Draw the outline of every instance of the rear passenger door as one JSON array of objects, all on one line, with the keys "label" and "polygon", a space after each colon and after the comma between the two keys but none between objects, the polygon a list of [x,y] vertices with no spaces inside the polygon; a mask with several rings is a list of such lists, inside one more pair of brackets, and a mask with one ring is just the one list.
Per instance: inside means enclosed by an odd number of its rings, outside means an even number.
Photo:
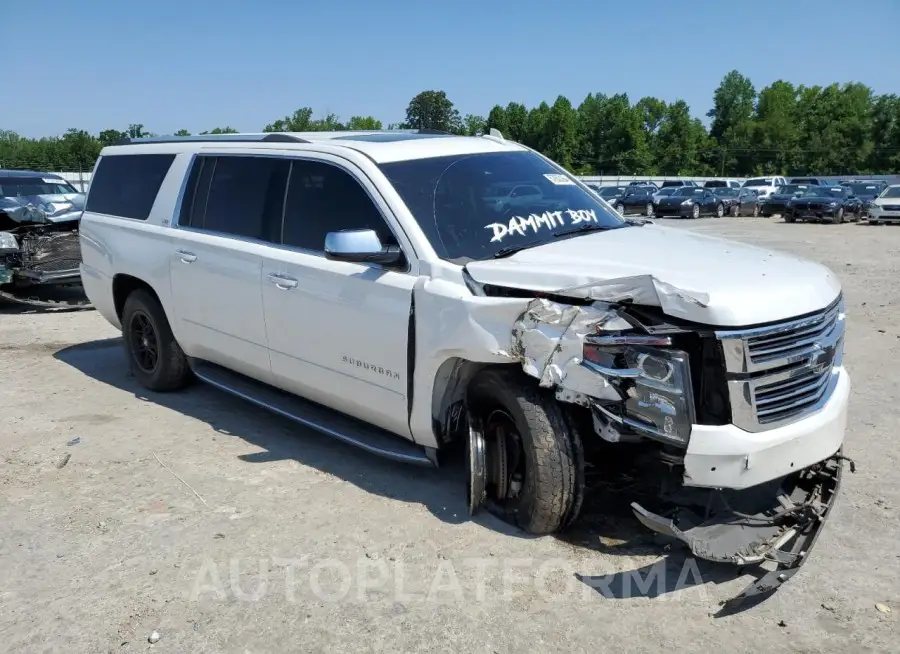
[{"label": "rear passenger door", "polygon": [[[392,214],[376,188],[361,170],[341,158],[319,155],[321,159],[294,159],[289,176],[279,248],[271,248],[263,259],[263,300],[272,368],[279,387],[408,438],[409,331],[412,293],[416,278],[410,271],[411,252],[391,227]],[[401,266],[327,260],[324,251],[326,233],[349,229],[375,229],[383,244],[399,245],[406,255]]]},{"label": "rear passenger door", "polygon": [[206,360],[268,383],[272,381],[262,300],[262,254],[279,237],[282,207],[290,160],[268,156],[204,155],[197,156],[188,179],[169,262],[172,294],[182,347],[188,355]]}]

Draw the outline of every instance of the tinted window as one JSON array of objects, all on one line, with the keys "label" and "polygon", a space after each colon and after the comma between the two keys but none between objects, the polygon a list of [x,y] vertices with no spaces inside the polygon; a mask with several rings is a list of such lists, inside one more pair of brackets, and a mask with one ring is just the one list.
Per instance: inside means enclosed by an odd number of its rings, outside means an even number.
[{"label": "tinted window", "polygon": [[374,229],[384,245],[397,245],[396,239],[368,194],[358,181],[341,168],[327,163],[295,160],[291,170],[287,193],[282,231],[282,244],[323,252],[327,233],[341,230],[360,229]]},{"label": "tinted window", "polygon": [[[456,155],[381,164],[380,168],[400,195],[440,257],[449,260],[472,259],[483,260],[505,253],[507,248],[531,247],[551,242],[559,236],[576,237],[582,233],[573,231],[588,225],[599,228],[631,228],[608,205],[538,155],[527,151]],[[526,182],[540,193],[512,203],[490,194],[491,185],[505,182]]]},{"label": "tinted window", "polygon": [[102,157],[91,180],[86,211],[141,220],[147,220],[159,189],[175,158],[175,154],[146,154],[144,155],[107,155]]},{"label": "tinted window", "polygon": [[63,179],[35,177],[0,177],[0,197],[13,197],[79,193],[76,189]]},{"label": "tinted window", "polygon": [[[201,157],[203,166],[198,175],[198,184],[192,200],[193,206],[190,221],[191,227],[232,235],[277,242],[284,196],[284,187],[290,165],[290,160],[268,157],[221,156],[217,157]],[[203,182],[209,178],[208,186]]]}]

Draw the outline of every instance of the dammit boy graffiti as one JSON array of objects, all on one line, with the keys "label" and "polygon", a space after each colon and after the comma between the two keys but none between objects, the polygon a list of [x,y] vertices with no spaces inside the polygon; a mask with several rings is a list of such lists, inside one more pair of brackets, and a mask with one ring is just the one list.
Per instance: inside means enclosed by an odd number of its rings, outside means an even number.
[{"label": "dammit boy graffiti", "polygon": [[501,241],[510,234],[526,235],[530,230],[532,234],[544,229],[551,230],[568,224],[573,225],[590,222],[597,223],[597,217],[594,209],[568,209],[561,211],[546,211],[539,215],[534,213],[530,214],[526,217],[520,216],[512,216],[507,223],[493,223],[486,225],[485,229],[494,231],[490,242]]}]

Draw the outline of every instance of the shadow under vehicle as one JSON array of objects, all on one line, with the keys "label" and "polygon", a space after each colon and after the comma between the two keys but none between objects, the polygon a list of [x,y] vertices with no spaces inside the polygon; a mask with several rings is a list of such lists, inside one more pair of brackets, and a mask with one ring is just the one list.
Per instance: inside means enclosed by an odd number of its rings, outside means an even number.
[{"label": "shadow under vehicle", "polygon": [[62,294],[63,299],[53,299],[54,291],[81,286],[79,265],[81,260],[79,238],[79,222],[83,211],[85,195],[79,192],[63,178],[53,174],[30,171],[0,171],[0,299],[37,307],[62,308],[89,307],[89,301],[80,293],[73,296]]}]

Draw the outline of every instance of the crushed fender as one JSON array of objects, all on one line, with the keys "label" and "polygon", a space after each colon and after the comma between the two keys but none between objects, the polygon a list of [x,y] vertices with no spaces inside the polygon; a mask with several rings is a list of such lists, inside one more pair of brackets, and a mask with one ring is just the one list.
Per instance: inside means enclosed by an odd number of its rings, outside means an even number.
[{"label": "crushed fender", "polygon": [[708,294],[679,288],[658,279],[652,275],[639,275],[591,283],[558,291],[559,295],[572,296],[610,303],[628,301],[641,305],[661,307],[664,313],[671,316],[690,318],[693,314],[693,310],[697,307],[705,308],[709,305],[710,299]]}]

